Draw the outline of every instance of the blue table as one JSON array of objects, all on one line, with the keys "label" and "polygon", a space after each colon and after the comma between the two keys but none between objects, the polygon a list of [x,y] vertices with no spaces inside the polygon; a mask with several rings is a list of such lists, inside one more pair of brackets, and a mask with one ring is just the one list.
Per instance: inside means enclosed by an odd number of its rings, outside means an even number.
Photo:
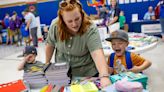
[{"label": "blue table", "polygon": [[141,33],[141,25],[146,24],[159,24],[161,22],[158,20],[137,20],[139,21],[131,22],[129,29],[130,27],[130,32],[134,32]]}]

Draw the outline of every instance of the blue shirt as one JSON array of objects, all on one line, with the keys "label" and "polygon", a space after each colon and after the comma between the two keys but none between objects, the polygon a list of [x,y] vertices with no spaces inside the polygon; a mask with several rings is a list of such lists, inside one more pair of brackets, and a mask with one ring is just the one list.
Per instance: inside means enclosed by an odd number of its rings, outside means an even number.
[{"label": "blue shirt", "polygon": [[6,28],[10,27],[9,26],[9,22],[10,22],[9,18],[4,18],[4,23]]},{"label": "blue shirt", "polygon": [[154,16],[155,16],[154,10],[153,12],[149,13],[151,12],[147,12],[144,16],[144,20],[151,20],[151,17]]},{"label": "blue shirt", "polygon": [[164,18],[164,4],[160,6],[160,18]]}]

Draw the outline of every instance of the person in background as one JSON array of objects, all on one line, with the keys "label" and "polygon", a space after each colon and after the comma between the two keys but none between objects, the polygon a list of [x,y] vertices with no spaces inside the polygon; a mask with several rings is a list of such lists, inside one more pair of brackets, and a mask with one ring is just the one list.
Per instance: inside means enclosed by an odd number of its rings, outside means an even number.
[{"label": "person in background", "polygon": [[96,16],[94,17],[97,19],[101,18],[100,17],[100,9],[97,5],[95,8],[97,12]]},{"label": "person in background", "polygon": [[0,20],[0,43],[1,45],[3,41],[2,40],[2,32],[3,28],[2,24],[2,20]]},{"label": "person in background", "polygon": [[102,48],[102,46],[98,31],[97,26],[93,24],[82,8],[82,6],[78,0],[76,0],[64,1],[64,0],[59,3],[58,18],[59,19],[55,22],[52,21],[48,34],[46,46],[46,64],[49,64],[53,54],[54,50],[56,50],[55,57],[55,62],[68,62],[71,68],[69,74],[71,74],[73,78],[74,77],[76,76],[81,77],[93,77],[99,76],[101,85],[103,87],[107,86],[111,83],[109,79],[108,68]]},{"label": "person in background", "polygon": [[160,16],[160,21],[162,32],[162,41],[164,41],[164,0],[160,0],[159,4],[160,2],[160,15],[159,18]]},{"label": "person in background", "polygon": [[149,6],[148,8],[148,12],[146,12],[143,19],[146,20],[155,20],[155,13],[152,6]]},{"label": "person in background", "polygon": [[117,0],[110,0],[111,5],[110,6],[110,10],[108,12],[109,17],[109,21],[108,25],[114,24],[115,23],[119,21],[120,8],[119,8],[117,4]]},{"label": "person in background", "polygon": [[122,30],[118,30],[116,31],[115,31],[111,33],[109,38],[106,39],[106,40],[111,42],[112,46],[112,48],[114,51],[115,52],[111,54],[108,59],[109,71],[110,74],[116,74],[129,71],[136,73],[142,72],[144,70],[151,66],[151,62],[149,60],[145,59],[139,55],[132,52],[127,51],[126,49],[129,43],[129,38],[127,32],[126,32]]},{"label": "person in background", "polygon": [[38,47],[38,40],[37,31],[38,27],[37,26],[37,22],[35,17],[33,13],[29,12],[29,10],[27,9],[22,12],[22,13],[24,17],[26,24],[26,30],[29,29],[30,31],[30,38],[32,38],[33,46]]},{"label": "person in background", "polygon": [[22,20],[22,23],[20,27],[20,30],[23,41],[24,39],[25,45],[26,46],[30,46],[30,42],[31,42],[29,34],[29,30],[26,29],[26,25],[24,17]]},{"label": "person in background", "polygon": [[120,11],[119,21],[120,25],[120,29],[124,30],[124,26],[126,21],[126,19],[124,15],[124,12],[122,11]]},{"label": "person in background", "polygon": [[9,37],[12,37],[10,36],[11,34],[11,30],[9,28],[10,17],[8,13],[6,13],[4,19],[4,24],[7,31],[7,34],[6,43],[8,46],[9,42],[13,39]]},{"label": "person in background", "polygon": [[158,19],[159,19],[160,6],[160,3],[158,3],[155,8],[154,13],[155,11],[155,18]]},{"label": "person in background", "polygon": [[99,17],[103,19],[106,19],[107,15],[108,7],[107,9],[106,5],[101,5],[103,6],[99,9],[100,13],[100,16]]},{"label": "person in background", "polygon": [[21,47],[22,45],[22,38],[20,30],[20,27],[22,23],[21,18],[18,16],[16,11],[13,11],[13,16],[15,17],[15,21],[14,19],[16,29],[15,30],[15,41],[17,46],[19,46],[19,42]]},{"label": "person in background", "polygon": [[16,23],[15,25],[16,16],[13,14],[10,19],[9,24],[9,28],[10,32],[9,36],[10,40],[10,44],[13,45],[15,43],[13,41],[17,40],[12,38],[15,38],[16,34]]},{"label": "person in background", "polygon": [[48,27],[47,25],[43,27],[43,36],[44,40],[46,40],[48,33],[49,25]]}]

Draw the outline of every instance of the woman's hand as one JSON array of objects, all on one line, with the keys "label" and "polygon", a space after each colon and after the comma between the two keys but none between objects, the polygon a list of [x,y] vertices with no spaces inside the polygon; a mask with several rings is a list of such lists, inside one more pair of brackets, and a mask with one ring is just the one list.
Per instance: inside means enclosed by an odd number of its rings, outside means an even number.
[{"label": "woman's hand", "polygon": [[110,82],[109,77],[103,77],[101,78],[100,79],[101,86],[102,88],[110,85],[111,85],[111,80]]}]

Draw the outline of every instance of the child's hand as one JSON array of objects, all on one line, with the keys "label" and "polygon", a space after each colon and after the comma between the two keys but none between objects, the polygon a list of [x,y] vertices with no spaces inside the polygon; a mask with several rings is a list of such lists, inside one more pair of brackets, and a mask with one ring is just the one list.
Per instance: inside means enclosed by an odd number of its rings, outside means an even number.
[{"label": "child's hand", "polygon": [[30,55],[25,56],[24,60],[27,62],[28,61],[29,61],[33,54],[28,54]]},{"label": "child's hand", "polygon": [[135,66],[129,70],[132,72],[137,73],[142,72],[142,70],[138,67],[140,66]]}]

